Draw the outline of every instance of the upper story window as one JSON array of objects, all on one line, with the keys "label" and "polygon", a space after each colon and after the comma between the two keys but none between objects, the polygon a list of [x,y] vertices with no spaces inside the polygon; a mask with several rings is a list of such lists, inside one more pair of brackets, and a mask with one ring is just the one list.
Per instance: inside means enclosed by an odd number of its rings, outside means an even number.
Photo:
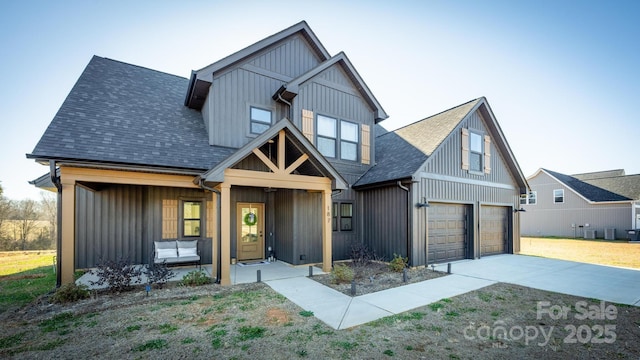
[{"label": "upper story window", "polygon": [[553,191],[554,203],[564,203],[564,189],[556,189]]},{"label": "upper story window", "polygon": [[271,126],[272,122],[272,113],[271,111],[251,106],[250,109],[250,132],[253,134],[260,134],[267,130]]},{"label": "upper story window", "polygon": [[358,124],[321,115],[317,115],[317,147],[321,154],[327,157],[338,158],[338,153],[341,160],[358,161],[359,128]]},{"label": "upper story window", "polygon": [[337,129],[337,121],[336,119],[320,115],[317,115],[317,147],[321,154],[325,156],[334,158],[336,157]]},{"label": "upper story window", "polygon": [[202,210],[201,212],[202,202],[198,201],[183,201],[182,226],[182,233],[183,237],[199,237],[201,234]]},{"label": "upper story window", "polygon": [[483,166],[482,162],[483,158],[483,150],[482,137],[479,133],[471,132],[469,134],[469,156],[470,170],[480,172],[483,170]]}]

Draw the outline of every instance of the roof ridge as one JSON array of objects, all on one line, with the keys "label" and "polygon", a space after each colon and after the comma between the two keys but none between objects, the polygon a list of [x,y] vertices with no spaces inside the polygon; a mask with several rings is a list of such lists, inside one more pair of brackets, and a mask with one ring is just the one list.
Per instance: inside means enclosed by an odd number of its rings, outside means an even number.
[{"label": "roof ridge", "polygon": [[395,132],[397,131],[416,124],[423,121],[430,119],[434,117],[445,113],[466,105],[473,102],[481,99],[483,97],[479,97],[479,98],[474,99],[450,108],[446,110],[437,113],[429,116],[425,118],[421,119],[405,125],[394,130],[389,132]]}]

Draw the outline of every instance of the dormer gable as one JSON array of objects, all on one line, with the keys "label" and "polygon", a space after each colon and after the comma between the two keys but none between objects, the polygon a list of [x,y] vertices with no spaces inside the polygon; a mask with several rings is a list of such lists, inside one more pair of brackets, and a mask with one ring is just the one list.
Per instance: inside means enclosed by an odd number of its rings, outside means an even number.
[{"label": "dormer gable", "polygon": [[[317,62],[323,62],[330,58],[329,53],[319,40],[305,21],[302,21],[290,27],[253,44],[239,51],[209,65],[199,70],[193,71],[190,80],[184,105],[194,109],[200,110],[204,104],[214,77],[216,73],[222,72],[239,64],[250,62],[249,59],[258,57],[257,62],[261,54],[266,52],[275,45],[284,41],[289,38],[298,36],[304,39],[306,45],[313,56],[317,58]],[[256,66],[256,63],[250,65]]]}]

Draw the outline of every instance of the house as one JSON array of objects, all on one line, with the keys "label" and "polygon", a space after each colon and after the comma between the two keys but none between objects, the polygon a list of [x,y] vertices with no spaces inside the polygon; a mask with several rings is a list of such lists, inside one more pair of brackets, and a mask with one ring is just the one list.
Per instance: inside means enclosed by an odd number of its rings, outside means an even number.
[{"label": "house", "polygon": [[528,196],[523,196],[521,203],[526,212],[522,219],[522,235],[590,238],[625,239],[629,229],[640,229],[640,175],[626,175],[623,169],[568,175],[541,168],[528,178],[532,191]]},{"label": "house", "polygon": [[427,264],[426,251],[433,252],[433,261],[480,257],[487,254],[518,251],[518,214],[512,212],[527,189],[526,182],[484,97],[399,130],[375,137],[382,132],[379,123],[389,117],[344,52],[331,56],[304,21],[262,40],[195,72],[187,79],[101,57],[93,57],[28,158],[49,166],[49,173],[32,183],[58,192],[60,210],[59,282],[72,282],[74,269],[95,267],[101,258],[127,257],[135,263],[148,263],[153,254],[154,240],[197,239],[203,263],[213,263],[213,275],[222,284],[230,284],[230,262],[274,257],[295,265],[321,263],[324,271],[330,271],[333,261],[348,258],[353,245],[366,244],[388,259],[394,253],[410,257],[413,266]]}]

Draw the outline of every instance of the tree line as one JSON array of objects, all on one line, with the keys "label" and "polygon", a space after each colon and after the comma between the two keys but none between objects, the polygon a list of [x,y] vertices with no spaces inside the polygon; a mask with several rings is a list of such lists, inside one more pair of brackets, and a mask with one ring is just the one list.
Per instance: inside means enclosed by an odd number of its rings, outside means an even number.
[{"label": "tree line", "polygon": [[56,243],[56,232],[57,213],[56,195],[43,194],[39,201],[30,199],[18,200],[13,200],[6,198],[3,194],[2,186],[0,184],[0,251],[39,250],[55,249]]}]

